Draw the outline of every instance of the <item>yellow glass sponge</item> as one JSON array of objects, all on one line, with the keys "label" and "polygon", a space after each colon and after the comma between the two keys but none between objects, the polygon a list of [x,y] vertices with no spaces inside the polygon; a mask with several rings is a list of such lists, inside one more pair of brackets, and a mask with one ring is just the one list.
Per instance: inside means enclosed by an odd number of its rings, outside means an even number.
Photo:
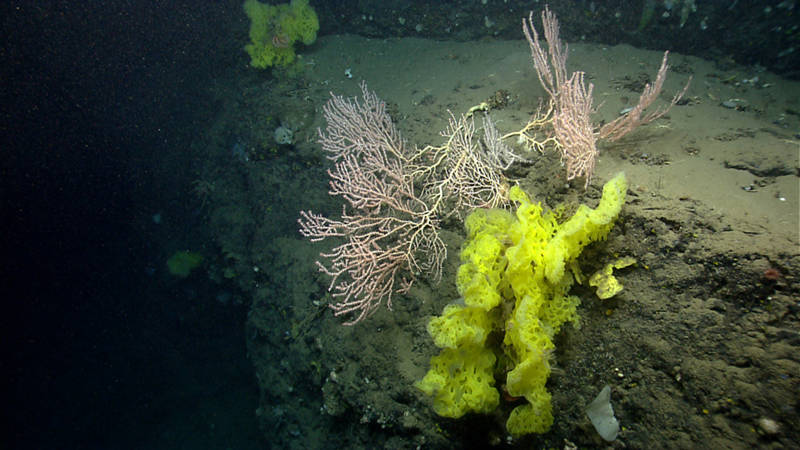
[{"label": "yellow glass sponge", "polygon": [[519,436],[532,433],[544,433],[548,431],[552,424],[554,419],[552,414],[551,395],[541,386],[535,392],[525,397],[529,403],[518,406],[512,410],[506,423],[506,428],[512,435]]},{"label": "yellow glass sponge", "polygon": [[251,56],[251,66],[263,69],[270,67],[286,67],[295,62],[296,58],[294,43],[299,41],[306,45],[310,45],[315,41],[319,25],[318,18],[313,8],[309,5],[308,0],[293,0],[287,4],[272,5],[261,3],[257,0],[246,0],[243,4],[243,10],[251,21],[249,34],[251,42],[245,46],[245,51]]},{"label": "yellow glass sponge", "polygon": [[319,28],[318,16],[307,0],[291,0],[289,7],[289,11],[281,17],[280,24],[280,29],[293,41],[298,40],[302,42],[306,45],[310,45],[316,40],[317,32]]},{"label": "yellow glass sponge", "polygon": [[[627,185],[624,175],[620,174],[606,184],[598,207],[594,209],[581,205],[570,219],[559,224],[560,213],[544,210],[540,204],[532,202],[519,187],[512,187],[508,195],[518,206],[515,214],[500,210],[481,210],[473,212],[466,218],[467,240],[461,251],[461,262],[456,279],[458,291],[463,297],[463,305],[447,305],[442,315],[429,321],[428,330],[441,352],[431,359],[431,367],[427,375],[415,385],[433,398],[433,408],[439,415],[456,418],[468,412],[491,412],[499,403],[498,391],[493,387],[495,376],[507,371],[505,387],[510,396],[524,397],[527,403],[512,410],[506,423],[507,430],[514,436],[546,432],[553,423],[551,398],[545,387],[551,370],[549,360],[554,349],[554,337],[566,322],[578,323],[579,298],[568,293],[580,271],[576,259],[588,243],[606,238],[624,202]],[[487,336],[493,333],[504,333],[502,345]],[[500,354],[503,367],[494,367]]]},{"label": "yellow glass sponge", "polygon": [[543,264],[546,268],[545,275],[550,283],[556,283],[563,278],[565,265],[576,258],[581,252],[585,246],[592,242],[605,239],[609,232],[624,203],[627,187],[627,183],[624,173],[620,173],[603,186],[603,195],[596,209],[581,205],[573,216],[559,227],[558,231],[545,248]]},{"label": "yellow glass sponge", "polygon": [[458,291],[463,297],[466,305],[478,307],[487,311],[497,306],[502,300],[498,288],[506,263],[504,253],[506,246],[506,232],[514,221],[514,216],[506,210],[493,209],[491,210],[477,210],[468,216],[465,222],[469,238],[462,250],[460,256],[462,263],[457,273],[456,284]]},{"label": "yellow glass sponge", "polygon": [[623,290],[623,285],[614,277],[613,273],[614,269],[621,269],[627,267],[636,263],[636,259],[632,257],[623,257],[615,260],[610,263],[606,264],[603,268],[592,275],[589,280],[589,285],[597,288],[596,295],[601,299],[607,299],[612,297]]},{"label": "yellow glass sponge", "polygon": [[458,305],[447,305],[441,315],[430,320],[427,329],[429,333],[434,339],[435,344],[441,348],[455,348],[468,344],[483,345],[488,334],[495,325],[485,310],[475,307],[466,307]]},{"label": "yellow glass sponge", "polygon": [[492,411],[499,405],[499,394],[493,387],[494,381],[493,372],[496,359],[492,351],[480,345],[473,345],[469,344],[457,349],[446,348],[438,355],[431,359],[431,368],[423,379],[414,385],[428,395],[433,396],[433,406],[436,413],[443,417],[458,418],[469,412],[487,413]]}]

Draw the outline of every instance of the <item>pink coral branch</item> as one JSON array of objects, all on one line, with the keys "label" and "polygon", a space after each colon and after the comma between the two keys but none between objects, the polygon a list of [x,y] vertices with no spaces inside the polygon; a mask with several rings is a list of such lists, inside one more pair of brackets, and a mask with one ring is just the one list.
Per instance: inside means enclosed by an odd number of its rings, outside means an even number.
[{"label": "pink coral branch", "polygon": [[658,98],[666,78],[668,52],[664,53],[661,65],[654,82],[646,86],[640,97],[638,104],[626,115],[604,125],[595,131],[591,121],[593,84],[585,85],[583,72],[575,72],[567,78],[566,62],[568,54],[568,46],[560,41],[558,20],[546,5],[541,17],[544,36],[547,41],[547,51],[541,44],[531,13],[527,20],[523,19],[523,30],[529,45],[534,66],[541,84],[549,96],[549,101],[553,111],[553,129],[567,169],[567,179],[571,180],[578,177],[586,177],[585,187],[589,185],[598,154],[596,140],[601,139],[616,141],[639,126],[650,122],[662,116],[679,101],[688,88],[691,78],[684,88],[675,95],[668,106],[647,114],[643,112]]},{"label": "pink coral branch", "polygon": [[337,220],[309,212],[300,212],[300,233],[314,242],[333,236],[347,240],[321,256],[317,264],[320,270],[331,277],[329,288],[337,302],[330,305],[336,315],[355,314],[354,318],[344,324],[355,324],[374,312],[384,299],[390,308],[393,294],[407,292],[417,275],[422,272],[429,272],[439,280],[447,249],[438,235],[438,221],[435,211],[416,192],[405,144],[386,111],[384,103],[362,83],[362,102],[333,95],[323,110],[328,125],[325,132],[319,131],[321,147],[335,163],[330,171],[330,195],[343,197],[349,206],[343,206],[341,219]]}]

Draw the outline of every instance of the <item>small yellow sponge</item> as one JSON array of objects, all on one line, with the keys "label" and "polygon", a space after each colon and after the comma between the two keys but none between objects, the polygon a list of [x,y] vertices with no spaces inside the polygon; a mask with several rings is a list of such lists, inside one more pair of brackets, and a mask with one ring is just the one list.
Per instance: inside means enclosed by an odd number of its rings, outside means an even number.
[{"label": "small yellow sponge", "polygon": [[279,67],[286,67],[293,63],[296,59],[294,43],[299,41],[306,45],[312,44],[316,39],[319,24],[317,15],[307,0],[293,0],[288,4],[273,5],[261,3],[257,0],[245,0],[243,10],[251,21],[249,34],[251,42],[245,46],[245,51],[251,56],[251,65],[256,68]]},{"label": "small yellow sponge", "polygon": [[597,288],[596,295],[601,299],[607,299],[612,297],[623,290],[623,285],[613,276],[613,269],[621,269],[627,267],[636,263],[636,259],[632,257],[623,257],[609,263],[590,277],[589,281],[589,285]]},{"label": "small yellow sponge", "polygon": [[551,396],[542,385],[535,393],[525,396],[529,403],[518,406],[512,410],[506,423],[506,428],[512,435],[517,436],[533,433],[544,433],[548,431],[552,424],[554,419],[552,413]]}]

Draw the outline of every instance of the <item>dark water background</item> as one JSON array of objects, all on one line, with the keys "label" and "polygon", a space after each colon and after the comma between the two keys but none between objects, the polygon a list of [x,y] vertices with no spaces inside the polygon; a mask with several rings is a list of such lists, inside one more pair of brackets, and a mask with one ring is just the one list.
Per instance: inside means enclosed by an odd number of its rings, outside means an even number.
[{"label": "dark water background", "polygon": [[[105,2],[32,1],[3,3],[2,90],[0,191],[2,229],[3,355],[3,448],[258,448],[267,446],[253,416],[259,396],[245,352],[243,323],[248,308],[210,300],[228,294],[197,275],[181,282],[164,274],[164,262],[174,250],[201,247],[208,240],[198,213],[199,204],[188,196],[195,166],[189,148],[201,129],[209,125],[217,108],[202,93],[237,76],[270,76],[249,70],[243,48],[248,23],[239,1],[125,1]],[[757,63],[796,78],[800,35],[794,2],[699,2],[683,28],[674,21],[653,19],[653,33],[635,33],[645,2],[584,2],[557,8],[567,41],[583,38],[608,43],[626,42],[746,63]],[[464,40],[485,37],[483,3],[372,1],[311,2],[320,15],[321,33],[348,32],[380,37],[409,35],[398,24],[397,15],[425,24],[423,36]],[[504,2],[506,11],[494,11],[496,38],[519,39],[519,18],[526,2]],[[475,19],[448,35],[439,25],[457,11]],[[698,23],[705,18],[713,27],[702,31]]]}]

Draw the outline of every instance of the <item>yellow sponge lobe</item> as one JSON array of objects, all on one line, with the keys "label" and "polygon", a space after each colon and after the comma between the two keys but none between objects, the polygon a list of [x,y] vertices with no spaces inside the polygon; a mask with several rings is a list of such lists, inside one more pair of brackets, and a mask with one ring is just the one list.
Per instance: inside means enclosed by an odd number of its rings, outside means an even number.
[{"label": "yellow sponge lobe", "polygon": [[441,348],[456,348],[468,344],[482,345],[494,325],[486,311],[480,308],[455,305],[448,305],[440,316],[431,319],[428,325],[428,332],[434,339],[434,343]]},{"label": "yellow sponge lobe", "polygon": [[496,359],[492,351],[480,345],[466,345],[456,349],[446,348],[438,355],[431,359],[431,368],[424,378],[416,383],[416,387],[434,398],[433,405],[435,412],[443,417],[458,418],[469,412],[487,413],[492,411],[499,405],[499,394],[493,387],[494,381],[493,370]]},{"label": "yellow sponge lobe", "polygon": [[620,173],[604,185],[603,195],[597,208],[591,209],[584,205],[580,206],[572,218],[560,226],[558,231],[544,250],[544,264],[546,268],[545,275],[550,283],[555,283],[564,276],[565,264],[575,259],[590,242],[604,239],[613,226],[613,222],[619,214],[624,203],[627,185],[624,173]]}]

